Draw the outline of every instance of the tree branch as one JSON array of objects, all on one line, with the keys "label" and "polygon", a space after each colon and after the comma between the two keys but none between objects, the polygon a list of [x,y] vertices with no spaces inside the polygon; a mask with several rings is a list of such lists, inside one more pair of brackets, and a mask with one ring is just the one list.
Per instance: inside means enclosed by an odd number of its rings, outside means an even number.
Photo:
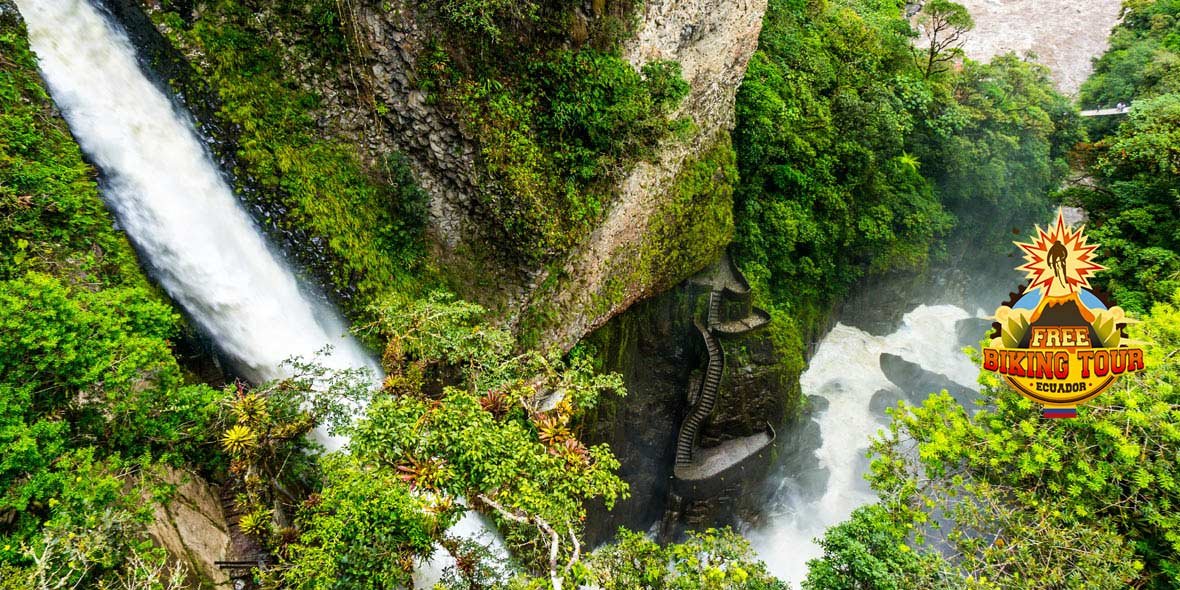
[{"label": "tree branch", "polygon": [[[498,514],[511,521],[523,524],[532,524],[550,537],[549,573],[554,590],[562,590],[562,579],[557,570],[557,559],[560,542],[560,537],[548,522],[538,516],[523,514],[509,510],[484,494],[475,496],[482,502],[494,509]],[[575,538],[575,557],[581,551]]]}]

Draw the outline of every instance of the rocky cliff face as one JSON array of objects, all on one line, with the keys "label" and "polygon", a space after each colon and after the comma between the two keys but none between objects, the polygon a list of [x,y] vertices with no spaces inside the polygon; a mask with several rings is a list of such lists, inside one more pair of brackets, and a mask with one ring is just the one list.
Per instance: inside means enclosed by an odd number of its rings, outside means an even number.
[{"label": "rocky cliff face", "polygon": [[[564,274],[572,279],[553,296],[565,320],[544,334],[546,339],[567,346],[639,299],[675,284],[711,262],[728,242],[729,232],[720,241],[704,232],[680,236],[670,243],[653,245],[646,243],[663,210],[660,203],[676,196],[670,194],[677,175],[688,162],[711,148],[720,133],[726,133],[734,126],[734,99],[750,58],[757,46],[766,0],[661,0],[646,3],[642,26],[635,38],[625,45],[626,56],[636,67],[655,59],[677,60],[692,90],[677,114],[691,116],[700,131],[691,141],[666,147],[655,162],[641,162],[622,183],[620,196],[605,221],[564,267]],[[665,268],[653,273],[644,272],[645,258],[655,255],[650,248],[681,248],[681,242],[706,241],[703,256],[684,261],[681,268]]]},{"label": "rocky cliff face", "polygon": [[229,528],[224,515],[218,489],[195,474],[169,470],[164,477],[165,483],[175,486],[175,493],[165,503],[157,503],[150,498],[144,500],[153,504],[155,520],[147,528],[146,533],[168,552],[172,559],[186,568],[192,587],[225,590],[233,587],[227,572],[216,565],[216,561],[224,559],[230,540]]},{"label": "rocky cliff face", "polygon": [[[588,235],[543,264],[494,255],[505,238],[481,207],[480,190],[496,182],[486,170],[481,143],[431,91],[433,58],[442,38],[437,14],[425,4],[406,0],[367,1],[339,4],[348,43],[341,65],[324,68],[302,62],[296,50],[283,58],[292,78],[321,99],[312,112],[323,135],[358,146],[371,167],[378,167],[393,152],[407,157],[416,180],[429,196],[429,223],[433,261],[460,294],[492,309],[498,317],[542,346],[555,345],[566,348],[637,301],[666,290],[714,261],[732,236],[732,187],[736,182],[728,134],[734,123],[734,98],[757,42],[767,0],[589,0],[573,8],[568,47],[576,47],[579,28],[620,6],[636,12],[629,31],[614,47],[635,69],[655,60],[677,61],[690,91],[670,118],[691,120],[691,131],[666,138],[652,155],[623,170],[599,222]],[[316,244],[299,238],[291,249],[304,267],[317,256],[297,256]],[[162,10],[157,0],[103,0],[116,5],[139,4],[151,11]],[[199,65],[205,60],[198,49],[179,47],[190,62]],[[199,18],[201,9],[198,4],[180,11],[184,18]],[[291,33],[275,29],[273,41],[281,48]],[[123,22],[135,19],[120,13]]]},{"label": "rocky cliff face", "polygon": [[[478,184],[486,181],[481,171],[477,139],[467,136],[454,119],[431,103],[419,84],[419,69],[428,46],[429,24],[421,23],[412,2],[398,2],[361,6],[354,17],[373,100],[381,106],[390,145],[409,156],[418,181],[431,194],[431,223],[441,267],[453,269],[465,294],[493,307],[511,324],[535,330],[540,344],[567,347],[636,301],[672,286],[717,258],[730,236],[732,223],[728,216],[731,179],[714,152],[728,149],[728,130],[733,127],[734,97],[758,38],[766,0],[658,0],[644,3],[637,32],[623,44],[623,56],[637,68],[653,60],[677,60],[691,89],[676,115],[690,117],[697,130],[691,137],[668,140],[651,160],[638,163],[620,183],[617,196],[600,225],[562,260],[546,268],[524,268],[482,256],[491,238],[483,228],[473,196]],[[713,166],[701,173],[716,176],[715,182],[697,182],[687,195],[683,185],[687,167]],[[701,224],[699,218],[719,211],[725,215]]]},{"label": "rocky cliff face", "polygon": [[[674,538],[684,530],[753,521],[765,497],[764,478],[769,467],[775,427],[798,412],[798,376],[785,368],[765,328],[768,317],[750,305],[748,286],[736,279],[726,256],[709,267],[665,293],[635,305],[600,328],[588,339],[597,347],[604,369],[621,373],[629,394],[620,401],[608,400],[585,422],[589,443],[607,442],[621,461],[620,476],[630,484],[632,495],[610,511],[594,510],[587,522],[587,539],[593,544],[609,539],[620,525],[642,531],[659,522],[661,537]],[[705,393],[710,355],[700,330],[709,325],[723,365],[711,405],[695,433],[686,433],[686,425]],[[718,298],[718,307],[710,312],[711,297]]]},{"label": "rocky cliff face", "polygon": [[1065,0],[1043,0],[1039,2],[1020,2],[1009,0],[961,0],[975,20],[975,29],[968,34],[964,49],[971,58],[985,61],[1010,50],[1022,55],[1031,52],[1037,60],[1050,68],[1054,80],[1063,93],[1073,96],[1090,74],[1093,60],[1107,49],[1110,31],[1119,22],[1122,0],[1091,0],[1084,2]]}]

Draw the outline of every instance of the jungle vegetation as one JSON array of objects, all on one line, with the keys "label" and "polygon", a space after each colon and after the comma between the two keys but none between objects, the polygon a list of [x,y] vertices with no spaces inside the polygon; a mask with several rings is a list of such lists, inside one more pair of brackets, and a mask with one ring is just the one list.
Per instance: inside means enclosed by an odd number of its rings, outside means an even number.
[{"label": "jungle vegetation", "polygon": [[[312,359],[292,359],[292,378],[261,384],[202,382],[183,351],[191,329],[148,280],[99,198],[95,175],[50,104],[13,11],[0,11],[0,518],[0,588],[177,588],[194,582],[144,533],[154,507],[170,501],[176,473],[226,482],[243,514],[239,527],[276,560],[256,577],[270,588],[363,589],[403,585],[422,558],[444,552],[456,562],[443,581],[446,588],[783,588],[732,530],[708,530],[664,547],[629,530],[596,551],[582,546],[580,531],[588,499],[612,503],[628,493],[610,448],[582,444],[579,422],[602,397],[622,394],[619,376],[598,374],[586,346],[563,355],[527,349],[479,307],[429,287],[423,196],[397,155],[376,163],[343,138],[323,137],[310,116],[325,98],[290,79],[291,49],[310,72],[328,70],[350,45],[336,2],[312,1],[211,0],[195,20],[167,1],[159,18],[173,40],[205,56],[193,66],[218,94],[222,117],[235,128],[239,179],[286,211],[276,226],[309,232],[326,244],[326,281],[344,294],[367,342],[380,343],[385,381],[372,385],[363,373],[325,371]],[[760,44],[738,97],[734,254],[774,316],[779,350],[801,368],[803,341],[833,302],[867,274],[963,260],[974,242],[1003,243],[1015,220],[1047,211],[1071,164],[1087,181],[1071,184],[1058,198],[1085,207],[1109,267],[1104,286],[1145,321],[1132,334],[1152,342],[1149,370],[1123,382],[1071,421],[1041,422],[1030,402],[987,379],[979,408],[964,409],[944,394],[895,410],[892,426],[874,438],[871,482],[882,498],[827,532],[806,588],[1175,587],[1180,581],[1176,470],[1178,410],[1177,187],[1180,110],[1174,67],[1180,3],[1173,0],[1126,0],[1125,17],[1080,98],[1088,106],[1121,101],[1134,105],[1125,120],[1082,127],[1072,103],[1054,91],[1044,68],[1019,55],[975,63],[955,49],[971,18],[952,2],[929,1],[913,22],[927,28],[923,43],[896,0],[770,0]],[[593,29],[570,17],[572,1],[447,0],[429,6],[438,28],[426,89],[480,140],[488,173],[497,182],[479,197],[507,248],[501,255],[546,264],[592,227],[612,199],[608,182],[670,137],[692,132],[691,122],[670,118],[688,88],[674,62],[656,62],[638,72],[620,57],[617,42],[634,26],[635,2],[590,2],[604,16]],[[473,509],[497,522],[511,555],[454,535],[452,525]],[[348,452],[323,453],[308,435],[317,428],[352,437]],[[274,29],[290,34],[283,52],[265,40]],[[354,420],[347,410],[359,402],[368,409]]]},{"label": "jungle vegetation", "polygon": [[225,463],[217,443],[219,390],[190,378],[179,361],[174,342],[187,329],[166,298],[149,283],[124,235],[112,227],[112,219],[99,197],[93,169],[84,160],[63,121],[56,116],[38,75],[21,26],[11,11],[0,11],[0,458],[0,588],[112,587],[121,579],[144,589],[174,582],[164,554],[145,534],[153,500],[165,501],[171,491],[164,475],[170,470],[189,466],[207,475],[222,469]]},{"label": "jungle vegetation", "polygon": [[1088,109],[1130,104],[1129,115],[1096,119],[1086,125],[1090,141],[1077,144],[1069,155],[1076,175],[1058,195],[1060,202],[1085,208],[1092,239],[1102,245],[1103,262],[1110,268],[1099,275],[1098,284],[1143,321],[1129,331],[1150,350],[1147,370],[1127,379],[1078,411],[1077,420],[1041,421],[1038,408],[987,373],[982,378],[982,398],[974,408],[964,408],[943,392],[919,406],[901,405],[893,411],[891,427],[873,439],[870,481],[882,502],[857,511],[848,521],[830,529],[821,541],[826,555],[812,563],[805,588],[1173,588],[1180,584],[1180,538],[1177,534],[1177,464],[1180,448],[1177,351],[1180,347],[1180,323],[1177,256],[1178,183],[1176,148],[1180,130],[1175,67],[1179,4],[1169,0],[1127,0],[1107,52],[1095,62],[1094,75],[1083,85],[1079,102]]},{"label": "jungle vegetation", "polygon": [[[1074,106],[1054,90],[1045,67],[1012,54],[983,63],[964,58],[955,43],[923,42],[895,0],[770,0],[760,41],[738,95],[734,142],[741,179],[735,195],[735,256],[784,333],[808,333],[824,320],[830,305],[867,273],[920,268],[929,263],[971,263],[982,256],[972,244],[1005,244],[1014,220],[1049,211],[1046,193],[1058,186],[1068,169],[1066,154],[1083,135]],[[971,18],[952,2],[928,2],[913,21],[948,38],[960,35],[972,26]]]},{"label": "jungle vegetation", "polygon": [[1080,103],[1087,108],[1108,107],[1122,103],[1131,106],[1127,116],[1093,118],[1091,125],[1091,142],[1078,151],[1077,159],[1084,176],[1061,193],[1061,201],[1085,208],[1090,218],[1090,230],[1096,241],[1105,245],[1108,270],[1100,276],[1100,285],[1111,293],[1124,307],[1143,313],[1149,310],[1154,302],[1168,300],[1180,286],[1180,152],[1177,144],[1180,115],[1180,41],[1180,3],[1167,1],[1124,3],[1124,19],[1112,35],[1110,49],[1096,61],[1094,74],[1081,88]]}]

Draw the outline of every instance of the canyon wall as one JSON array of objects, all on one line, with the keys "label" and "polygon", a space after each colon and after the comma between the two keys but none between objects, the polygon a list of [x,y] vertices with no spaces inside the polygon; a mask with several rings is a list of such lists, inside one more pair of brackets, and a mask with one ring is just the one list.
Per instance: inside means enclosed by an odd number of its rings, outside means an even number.
[{"label": "canyon wall", "polygon": [[[448,269],[463,294],[492,308],[509,324],[534,333],[538,344],[567,348],[636,301],[669,288],[715,260],[732,236],[731,201],[733,175],[727,135],[734,123],[734,97],[758,39],[766,0],[662,0],[643,3],[636,33],[622,44],[622,55],[637,68],[653,60],[677,60],[691,91],[672,117],[689,117],[695,129],[691,136],[670,138],[661,145],[654,158],[638,162],[624,177],[600,224],[583,240],[556,262],[539,268],[487,256],[491,239],[473,196],[479,184],[488,181],[481,168],[480,145],[422,90],[419,70],[432,30],[411,2],[361,5],[355,17],[374,101],[381,104],[388,146],[407,154],[419,183],[430,195],[430,222],[440,268]],[[590,3],[578,14],[592,14]]]}]

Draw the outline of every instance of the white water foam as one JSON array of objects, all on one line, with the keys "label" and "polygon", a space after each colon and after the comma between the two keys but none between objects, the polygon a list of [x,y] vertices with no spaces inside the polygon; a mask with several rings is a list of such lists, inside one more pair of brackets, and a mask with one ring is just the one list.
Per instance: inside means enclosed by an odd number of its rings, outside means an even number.
[{"label": "white water foam", "polygon": [[[83,150],[105,174],[104,198],[158,282],[212,339],[245,378],[258,382],[284,377],[282,361],[297,356],[308,360],[328,344],[334,350],[319,362],[330,368],[366,368],[379,378],[379,365],[350,335],[334,311],[303,292],[293,273],[267,244],[240,204],[196,134],[189,119],[140,71],[131,42],[92,6],[81,0],[17,0],[17,5],[27,25],[30,43],[48,88]],[[327,446],[334,448],[342,443],[318,433]]]},{"label": "white water foam", "polygon": [[[303,292],[293,273],[269,246],[238,201],[200,141],[190,121],[139,69],[134,48],[124,33],[110,24],[93,6],[82,0],[17,0],[41,73],[78,143],[105,175],[104,199],[162,287],[204,329],[244,376],[256,382],[285,377],[283,361],[296,356],[309,360],[328,344],[334,348],[318,361],[333,369],[367,369],[379,383],[380,365],[347,333],[347,328],[334,311]],[[470,513],[450,533],[492,544],[492,550],[503,558],[507,555],[499,536],[477,515]],[[416,572],[417,583],[429,588],[452,559],[443,550]],[[347,441],[316,432],[329,451],[339,448]]]},{"label": "white water foam", "polygon": [[771,515],[768,525],[747,534],[761,557],[775,575],[797,586],[806,576],[808,560],[820,556],[822,551],[814,542],[827,528],[844,520],[858,507],[876,501],[875,496],[863,478],[868,439],[883,426],[882,419],[870,411],[870,400],[877,391],[897,388],[883,373],[879,360],[883,353],[893,354],[970,389],[977,389],[978,367],[961,351],[956,332],[956,322],[973,316],[960,308],[949,305],[921,305],[904,316],[902,326],[894,333],[881,337],[838,323],[822,340],[801,379],[803,394],[824,397],[830,405],[817,416],[823,442],[815,454],[820,466],[830,474],[821,494],[802,494],[796,482],[782,481],[783,489],[796,489],[776,506],[768,507]]}]

